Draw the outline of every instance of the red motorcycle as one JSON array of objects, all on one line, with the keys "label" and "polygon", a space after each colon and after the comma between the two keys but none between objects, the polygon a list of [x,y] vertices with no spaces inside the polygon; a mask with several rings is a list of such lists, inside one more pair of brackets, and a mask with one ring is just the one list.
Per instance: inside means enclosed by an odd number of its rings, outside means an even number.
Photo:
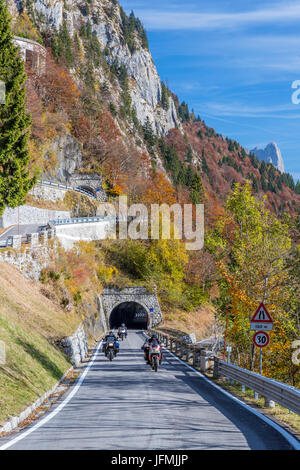
[{"label": "red motorcycle", "polygon": [[148,361],[154,371],[157,372],[159,364],[161,364],[162,359],[162,355],[161,346],[157,343],[159,342],[151,342],[149,346],[148,357]]}]

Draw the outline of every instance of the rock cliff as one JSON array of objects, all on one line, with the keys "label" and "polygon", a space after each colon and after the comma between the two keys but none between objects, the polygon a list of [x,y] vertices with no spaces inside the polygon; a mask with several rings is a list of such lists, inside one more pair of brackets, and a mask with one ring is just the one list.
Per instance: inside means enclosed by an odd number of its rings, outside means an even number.
[{"label": "rock cliff", "polygon": [[268,144],[265,148],[266,149],[260,149],[257,147],[252,150],[252,152],[260,161],[264,161],[267,163],[272,163],[276,169],[277,169],[282,173],[284,173],[284,162],[278,145],[274,142]]},{"label": "rock cliff", "polygon": [[[181,124],[177,115],[176,108],[172,96],[168,98],[168,107],[161,106],[162,96],[162,84],[155,65],[147,46],[143,45],[138,29],[142,28],[141,24],[137,22],[137,30],[132,34],[129,43],[124,30],[124,12],[118,3],[114,0],[98,0],[88,3],[76,0],[38,0],[31,3],[31,16],[35,21],[41,33],[54,34],[60,30],[65,24],[71,37],[78,33],[83,26],[88,24],[92,35],[96,35],[101,47],[102,53],[106,54],[108,64],[117,63],[126,67],[129,79],[129,89],[132,100],[132,104],[135,108],[138,120],[143,124],[148,117],[153,128],[156,132],[165,134],[171,129]],[[13,17],[24,9],[26,2],[22,0],[9,0],[8,4]],[[100,65],[96,71],[101,82],[104,75]]]}]

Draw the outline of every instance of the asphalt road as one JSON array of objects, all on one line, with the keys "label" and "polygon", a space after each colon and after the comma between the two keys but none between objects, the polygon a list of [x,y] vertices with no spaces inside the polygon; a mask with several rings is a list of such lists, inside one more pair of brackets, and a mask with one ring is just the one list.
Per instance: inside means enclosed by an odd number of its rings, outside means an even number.
[{"label": "asphalt road", "polygon": [[[190,450],[194,449],[203,450],[283,450],[292,448],[279,432],[214,387],[206,380],[180,362],[167,352],[159,370],[156,374],[144,361],[141,348],[144,338],[141,332],[130,331],[126,340],[120,343],[120,353],[111,363],[106,359],[100,348],[81,385],[72,397],[72,389],[32,426],[9,437],[0,439],[0,449],[7,443],[13,444],[8,449],[45,450],[141,450]],[[49,420],[41,425],[45,419]]]},{"label": "asphalt road", "polygon": [[17,225],[13,226],[7,230],[1,235],[0,236],[0,240],[5,240],[9,237],[15,235],[24,235],[38,232],[40,226],[37,224],[26,224],[22,225]]}]

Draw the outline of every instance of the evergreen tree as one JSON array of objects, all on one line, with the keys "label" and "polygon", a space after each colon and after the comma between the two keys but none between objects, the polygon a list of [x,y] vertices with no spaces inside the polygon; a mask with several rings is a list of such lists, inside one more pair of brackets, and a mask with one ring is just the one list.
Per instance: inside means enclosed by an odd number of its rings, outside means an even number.
[{"label": "evergreen tree", "polygon": [[193,204],[198,204],[203,200],[204,192],[204,191],[200,175],[198,173],[194,173],[191,186],[191,190],[190,194],[191,198]]},{"label": "evergreen tree", "polygon": [[188,150],[186,156],[186,158],[187,162],[191,163],[193,158],[193,153],[190,143],[188,146]]},{"label": "evergreen tree", "polygon": [[10,20],[8,11],[4,0],[0,0],[0,80],[5,83],[6,91],[5,104],[0,104],[0,214],[3,212],[6,206],[15,207],[24,203],[24,198],[35,182],[34,178],[30,178],[27,167],[30,159],[29,152],[27,146],[31,121],[30,117],[26,114],[25,103],[26,96],[24,86],[26,78],[23,61],[19,55],[18,49],[13,42],[13,35],[10,26]]},{"label": "evergreen tree", "polygon": [[155,136],[150,120],[148,115],[143,126],[143,128],[144,138],[147,144],[150,148],[154,146],[155,142]]},{"label": "evergreen tree", "polygon": [[169,108],[169,91],[163,81],[161,84],[161,104],[164,110],[165,108],[166,112]]},{"label": "evergreen tree", "polygon": [[186,186],[189,187],[192,185],[193,177],[194,173],[193,169],[191,165],[190,164],[187,168],[186,173]]},{"label": "evergreen tree", "polygon": [[202,153],[202,171],[208,175],[209,174],[209,170],[205,156],[205,152],[203,148]]}]

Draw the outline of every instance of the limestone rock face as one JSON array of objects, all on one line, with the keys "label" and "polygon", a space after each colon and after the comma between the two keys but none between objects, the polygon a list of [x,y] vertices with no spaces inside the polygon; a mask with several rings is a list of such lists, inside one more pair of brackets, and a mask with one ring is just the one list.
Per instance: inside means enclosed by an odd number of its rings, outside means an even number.
[{"label": "limestone rock face", "polygon": [[284,171],[284,162],[278,145],[274,142],[268,144],[265,148],[266,149],[260,149],[257,147],[252,150],[252,152],[260,161],[264,161],[263,160],[267,163],[272,163],[279,171],[283,173]]},{"label": "limestone rock face", "polygon": [[[149,50],[143,47],[139,38],[135,37],[135,51],[131,52],[124,38],[122,27],[122,20],[119,5],[110,0],[98,0],[86,10],[86,3],[78,0],[37,0],[31,4],[35,17],[41,31],[59,30],[65,20],[69,32],[71,36],[89,21],[92,31],[97,37],[109,63],[117,61],[119,65],[125,65],[130,81],[130,91],[133,105],[136,109],[138,119],[143,125],[148,116],[154,131],[165,134],[171,129],[177,126],[181,127],[177,114],[173,98],[169,96],[169,107],[167,111],[160,105],[162,93],[161,81]],[[25,0],[8,0],[10,9],[13,15],[26,4]],[[99,68],[98,74],[100,82],[103,74]]]},{"label": "limestone rock face", "polygon": [[74,138],[70,135],[66,134],[59,137],[57,141],[53,144],[51,150],[55,152],[57,157],[58,166],[55,172],[55,178],[59,181],[64,182],[68,182],[72,175],[81,167],[82,161],[82,147],[80,143]]}]

